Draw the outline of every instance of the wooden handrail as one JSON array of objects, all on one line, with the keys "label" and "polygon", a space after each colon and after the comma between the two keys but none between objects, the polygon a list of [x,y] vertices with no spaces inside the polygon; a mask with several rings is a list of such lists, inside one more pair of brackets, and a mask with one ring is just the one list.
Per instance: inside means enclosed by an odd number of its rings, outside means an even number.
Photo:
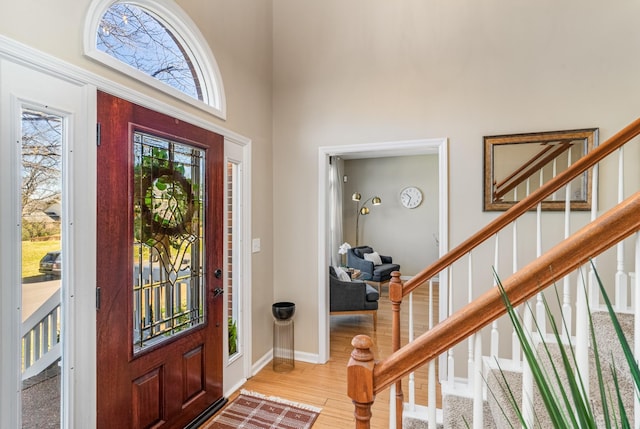
[{"label": "wooden handrail", "polygon": [[578,176],[592,167],[636,136],[640,135],[640,117],[578,160],[566,170],[550,180],[544,185],[519,202],[478,232],[450,251],[439,259],[406,282],[403,287],[403,295],[405,296],[452,264],[466,254],[511,223],[519,217]]},{"label": "wooden handrail", "polygon": [[[512,304],[517,306],[579,267],[640,229],[640,191],[633,195],[545,253],[507,279],[502,284]],[[498,288],[493,287],[485,293],[419,337],[414,341],[376,364],[373,370],[373,391],[374,395],[388,387],[397,380],[407,375],[497,319],[507,312]],[[635,121],[635,126],[640,128],[640,121]],[[635,136],[640,129],[634,131]]]}]

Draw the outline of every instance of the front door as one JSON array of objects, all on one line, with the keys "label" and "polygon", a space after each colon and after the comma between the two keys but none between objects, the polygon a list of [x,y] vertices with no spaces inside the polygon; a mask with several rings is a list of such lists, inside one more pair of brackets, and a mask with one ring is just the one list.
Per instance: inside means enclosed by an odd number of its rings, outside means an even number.
[{"label": "front door", "polygon": [[98,93],[98,117],[99,127],[97,203],[97,428],[181,428],[208,410],[214,409],[222,404],[223,285],[222,274],[224,151],[223,137],[219,135],[104,93]]}]

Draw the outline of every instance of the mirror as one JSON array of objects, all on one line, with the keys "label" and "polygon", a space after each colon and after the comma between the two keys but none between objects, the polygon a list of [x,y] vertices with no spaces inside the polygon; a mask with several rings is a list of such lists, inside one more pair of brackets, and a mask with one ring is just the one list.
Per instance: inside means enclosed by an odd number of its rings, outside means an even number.
[{"label": "mirror", "polygon": [[[564,171],[598,144],[598,128],[576,130],[495,136],[484,136],[484,211],[506,210]],[[560,189],[542,202],[542,210],[564,210],[567,191],[570,196],[570,210],[591,210],[591,169],[572,181],[567,188]]]}]

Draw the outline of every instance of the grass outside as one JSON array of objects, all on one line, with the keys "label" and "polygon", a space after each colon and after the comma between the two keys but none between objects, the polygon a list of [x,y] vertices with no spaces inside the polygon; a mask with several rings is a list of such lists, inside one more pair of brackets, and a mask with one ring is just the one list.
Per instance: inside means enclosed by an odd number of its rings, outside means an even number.
[{"label": "grass outside", "polygon": [[48,241],[22,241],[22,278],[26,278],[40,275],[39,270],[39,263],[41,259],[47,252],[52,251],[60,250],[61,246],[60,240],[52,240]]}]

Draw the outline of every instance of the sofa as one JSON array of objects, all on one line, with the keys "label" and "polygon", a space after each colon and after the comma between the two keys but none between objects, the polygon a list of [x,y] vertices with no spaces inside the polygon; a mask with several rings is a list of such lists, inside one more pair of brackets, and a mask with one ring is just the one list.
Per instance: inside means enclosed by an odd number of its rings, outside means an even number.
[{"label": "sofa", "polygon": [[361,272],[359,279],[373,283],[377,286],[379,292],[382,284],[388,282],[391,278],[391,272],[400,270],[400,265],[393,263],[391,256],[379,255],[371,246],[359,246],[348,249],[347,254],[347,265],[352,268],[360,270]]},{"label": "sofa", "polygon": [[329,269],[330,291],[330,315],[370,314],[373,318],[373,323],[374,331],[377,330],[377,313],[379,296],[379,292],[373,287],[363,281],[357,280],[351,281],[344,271],[338,267],[337,271],[332,265]]}]

